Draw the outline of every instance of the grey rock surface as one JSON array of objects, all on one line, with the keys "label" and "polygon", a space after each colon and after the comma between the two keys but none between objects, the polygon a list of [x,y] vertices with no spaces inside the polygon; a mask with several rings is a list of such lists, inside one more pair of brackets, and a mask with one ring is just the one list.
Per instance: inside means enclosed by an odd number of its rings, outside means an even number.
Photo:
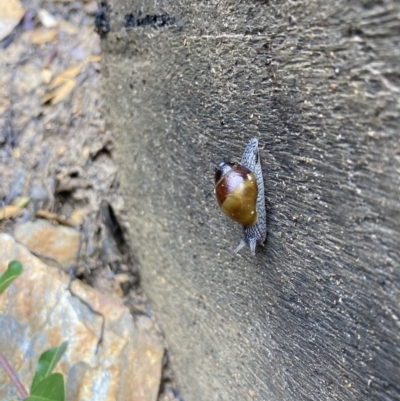
[{"label": "grey rock surface", "polygon": [[[165,333],[181,390],[187,401],[220,400],[400,400],[400,315],[400,152],[399,148],[400,38],[400,3],[391,0],[350,2],[336,1],[250,1],[243,2],[135,1],[114,3],[111,12],[111,31],[103,42],[105,89],[112,127],[117,139],[121,177],[130,212],[133,249],[140,264],[142,283]],[[223,157],[239,160],[249,138],[259,138],[266,191],[268,234],[266,248],[258,248],[254,259],[245,248],[238,257],[231,253],[241,236],[241,228],[221,214],[213,195],[213,165]]]},{"label": "grey rock surface", "polygon": [[[42,353],[49,348],[58,346],[64,341],[68,341],[68,348],[56,370],[65,375],[66,391],[66,399],[70,401],[109,401],[113,400],[130,401],[156,401],[158,397],[164,351],[163,342],[151,319],[145,316],[133,318],[129,310],[118,297],[99,292],[76,279],[72,284],[71,291],[68,290],[69,276],[60,270],[46,265],[33,255],[24,247],[7,234],[0,234],[0,276],[7,268],[7,264],[12,260],[19,260],[23,266],[23,272],[0,297],[0,352],[13,368],[27,390],[29,390],[35,371],[37,361]],[[19,399],[17,391],[2,366],[0,372],[0,400]],[[99,341],[103,319],[104,319],[104,330],[100,347],[96,353]],[[31,226],[32,231],[38,227]]]}]

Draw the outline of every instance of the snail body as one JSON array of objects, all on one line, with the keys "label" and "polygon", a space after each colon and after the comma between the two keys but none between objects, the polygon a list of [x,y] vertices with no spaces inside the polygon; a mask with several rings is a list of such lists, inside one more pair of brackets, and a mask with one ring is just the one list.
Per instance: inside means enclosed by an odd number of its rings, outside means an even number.
[{"label": "snail body", "polygon": [[243,225],[244,235],[234,252],[237,253],[248,243],[250,247],[252,255],[255,255],[256,243],[263,245],[266,237],[266,220],[264,190],[264,185],[260,161],[258,146],[258,140],[254,137],[249,143],[244,152],[241,160],[241,164],[236,164],[228,162],[218,162],[215,172],[215,191],[217,199],[222,211],[233,220]]}]

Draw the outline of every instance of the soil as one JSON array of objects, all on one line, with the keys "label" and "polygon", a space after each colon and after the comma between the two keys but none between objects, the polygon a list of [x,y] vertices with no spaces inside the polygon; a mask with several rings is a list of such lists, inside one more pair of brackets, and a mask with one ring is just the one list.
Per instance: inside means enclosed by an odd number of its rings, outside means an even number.
[{"label": "soil", "polygon": [[[82,232],[78,262],[69,269],[76,277],[102,291],[116,292],[125,299],[133,315],[144,313],[151,316],[152,312],[141,289],[137,265],[130,251],[124,199],[119,188],[118,169],[114,161],[113,135],[107,126],[103,108],[100,40],[107,30],[106,10],[95,1],[85,2],[64,2],[26,1],[21,4],[27,10],[23,19],[10,35],[0,42],[0,192],[0,209],[7,205],[25,205],[18,213],[0,221],[0,230],[12,234],[19,223],[32,219],[39,214],[77,227]],[[160,385],[159,401],[182,400],[176,387],[166,351],[163,381]]]}]

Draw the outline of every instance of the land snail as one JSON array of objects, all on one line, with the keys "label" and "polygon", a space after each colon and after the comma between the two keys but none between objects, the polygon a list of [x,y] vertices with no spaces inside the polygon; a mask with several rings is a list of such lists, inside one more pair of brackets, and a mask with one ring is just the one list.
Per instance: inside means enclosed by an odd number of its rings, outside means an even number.
[{"label": "land snail", "polygon": [[236,253],[240,251],[248,243],[252,254],[254,256],[257,243],[263,245],[267,235],[264,190],[264,186],[257,139],[253,138],[246,147],[241,160],[241,164],[236,164],[228,162],[222,161],[217,164],[215,171],[215,192],[217,200],[222,211],[233,220],[243,225],[244,236],[234,251]]}]

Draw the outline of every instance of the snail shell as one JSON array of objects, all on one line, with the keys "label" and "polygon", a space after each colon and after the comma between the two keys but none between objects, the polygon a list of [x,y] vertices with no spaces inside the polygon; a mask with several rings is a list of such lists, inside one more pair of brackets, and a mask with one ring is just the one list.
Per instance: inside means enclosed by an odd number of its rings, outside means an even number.
[{"label": "snail shell", "polygon": [[257,202],[258,186],[254,174],[244,166],[227,162],[220,162],[217,167],[215,178],[216,182],[215,191],[218,203],[224,213],[235,221],[243,225],[252,225],[256,223],[257,219],[256,200]]},{"label": "snail shell", "polygon": [[249,143],[244,152],[242,157],[241,164],[235,164],[228,162],[218,162],[215,173],[215,191],[218,202],[223,212],[235,221],[243,225],[244,233],[243,238],[235,250],[235,254],[248,243],[250,247],[252,255],[255,255],[256,243],[263,245],[266,237],[266,220],[264,190],[264,185],[258,147],[258,140],[254,137]]}]

